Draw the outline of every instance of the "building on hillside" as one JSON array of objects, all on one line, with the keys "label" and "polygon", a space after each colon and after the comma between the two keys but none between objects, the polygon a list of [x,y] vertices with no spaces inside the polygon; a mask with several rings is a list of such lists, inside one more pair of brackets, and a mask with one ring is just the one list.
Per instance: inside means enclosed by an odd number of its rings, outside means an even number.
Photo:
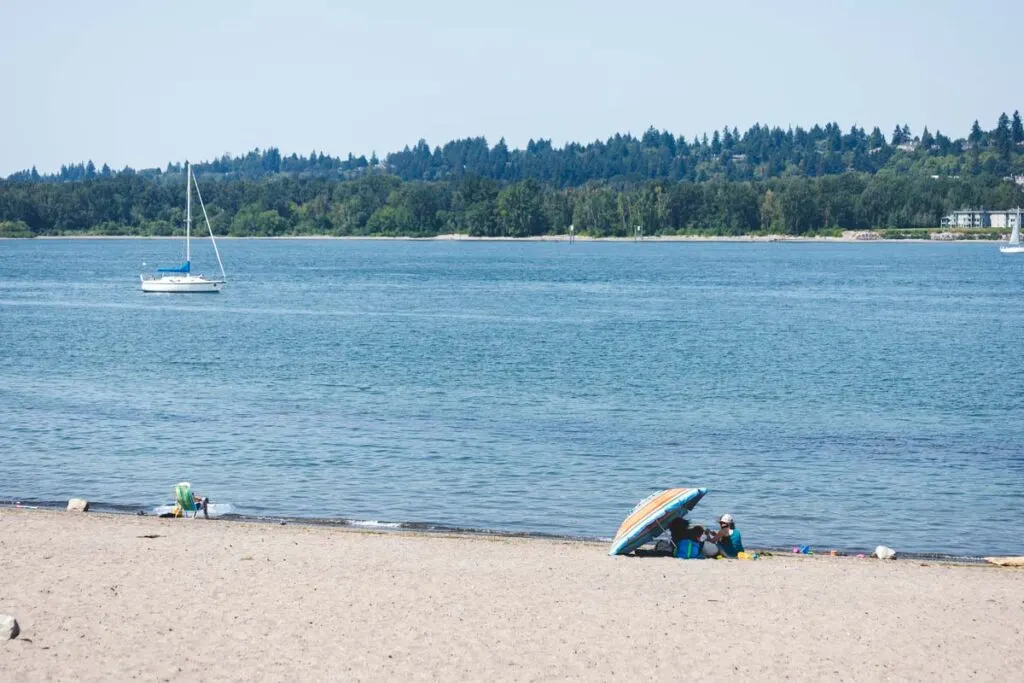
[{"label": "building on hillside", "polygon": [[1018,208],[998,211],[968,209],[955,211],[942,219],[941,226],[945,228],[1012,228],[1020,225],[1022,209]]}]

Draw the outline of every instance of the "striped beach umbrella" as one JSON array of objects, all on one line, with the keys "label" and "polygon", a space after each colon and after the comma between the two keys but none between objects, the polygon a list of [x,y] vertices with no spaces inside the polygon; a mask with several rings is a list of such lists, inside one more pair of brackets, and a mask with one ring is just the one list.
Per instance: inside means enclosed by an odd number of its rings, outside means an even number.
[{"label": "striped beach umbrella", "polygon": [[609,555],[627,554],[653,539],[667,529],[672,520],[691,510],[708,493],[706,488],[675,488],[657,492],[640,502],[623,522],[617,532],[609,551]]}]

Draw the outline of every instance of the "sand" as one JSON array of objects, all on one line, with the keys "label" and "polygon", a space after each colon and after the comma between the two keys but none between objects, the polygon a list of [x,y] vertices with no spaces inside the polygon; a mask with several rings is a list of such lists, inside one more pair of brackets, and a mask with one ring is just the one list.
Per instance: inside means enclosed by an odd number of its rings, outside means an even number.
[{"label": "sand", "polygon": [[360,680],[409,679],[422,680],[682,679],[692,675],[708,678],[914,680],[1015,679],[1024,667],[1024,570],[1007,568],[848,558],[774,556],[755,561],[685,561],[666,558],[608,558],[602,544],[532,539],[354,531],[335,528],[0,509],[0,614],[14,614],[23,629],[19,638],[0,645],[0,680]]}]

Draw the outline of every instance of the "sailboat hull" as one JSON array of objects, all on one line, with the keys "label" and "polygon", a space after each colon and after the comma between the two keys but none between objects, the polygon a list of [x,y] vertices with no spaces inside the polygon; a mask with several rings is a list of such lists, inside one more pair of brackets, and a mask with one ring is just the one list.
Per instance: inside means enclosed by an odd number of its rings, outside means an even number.
[{"label": "sailboat hull", "polygon": [[224,280],[215,280],[198,276],[164,276],[166,277],[148,279],[144,277],[141,278],[142,291],[149,293],[219,293],[225,284]]},{"label": "sailboat hull", "polygon": [[1000,247],[1000,252],[1004,254],[1020,254],[1024,253],[1024,245],[1009,245]]}]

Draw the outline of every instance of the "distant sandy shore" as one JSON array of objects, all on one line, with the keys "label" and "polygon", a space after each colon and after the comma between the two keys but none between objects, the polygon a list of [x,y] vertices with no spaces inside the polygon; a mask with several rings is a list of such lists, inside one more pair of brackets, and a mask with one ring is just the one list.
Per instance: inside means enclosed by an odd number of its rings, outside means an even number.
[{"label": "distant sandy shore", "polygon": [[[639,241],[646,243],[707,242],[726,242],[741,243],[764,242],[831,243],[934,243],[951,244],[974,243],[996,243],[1000,240],[977,239],[961,240],[899,239],[880,239],[864,240],[849,236],[837,237],[808,237],[784,235],[716,236],[692,236],[648,236]],[[422,242],[439,241],[494,242],[571,242],[569,235],[548,235],[518,238],[473,236],[457,234],[426,237],[341,236],[317,235],[270,237],[241,237],[217,236],[217,240],[305,240],[402,241]],[[181,240],[181,236],[129,236],[81,235],[77,236],[39,236],[32,239],[38,240]],[[634,238],[576,236],[574,240],[580,242],[634,242]]]},{"label": "distant sandy shore", "polygon": [[208,680],[676,680],[691,677],[714,679],[1010,680],[1024,667],[1024,570],[900,560],[775,556],[753,561],[692,561],[606,557],[605,545],[551,540],[354,531],[333,528],[3,509],[0,514],[0,612],[18,618],[22,636],[0,645],[0,678],[13,681]]}]

